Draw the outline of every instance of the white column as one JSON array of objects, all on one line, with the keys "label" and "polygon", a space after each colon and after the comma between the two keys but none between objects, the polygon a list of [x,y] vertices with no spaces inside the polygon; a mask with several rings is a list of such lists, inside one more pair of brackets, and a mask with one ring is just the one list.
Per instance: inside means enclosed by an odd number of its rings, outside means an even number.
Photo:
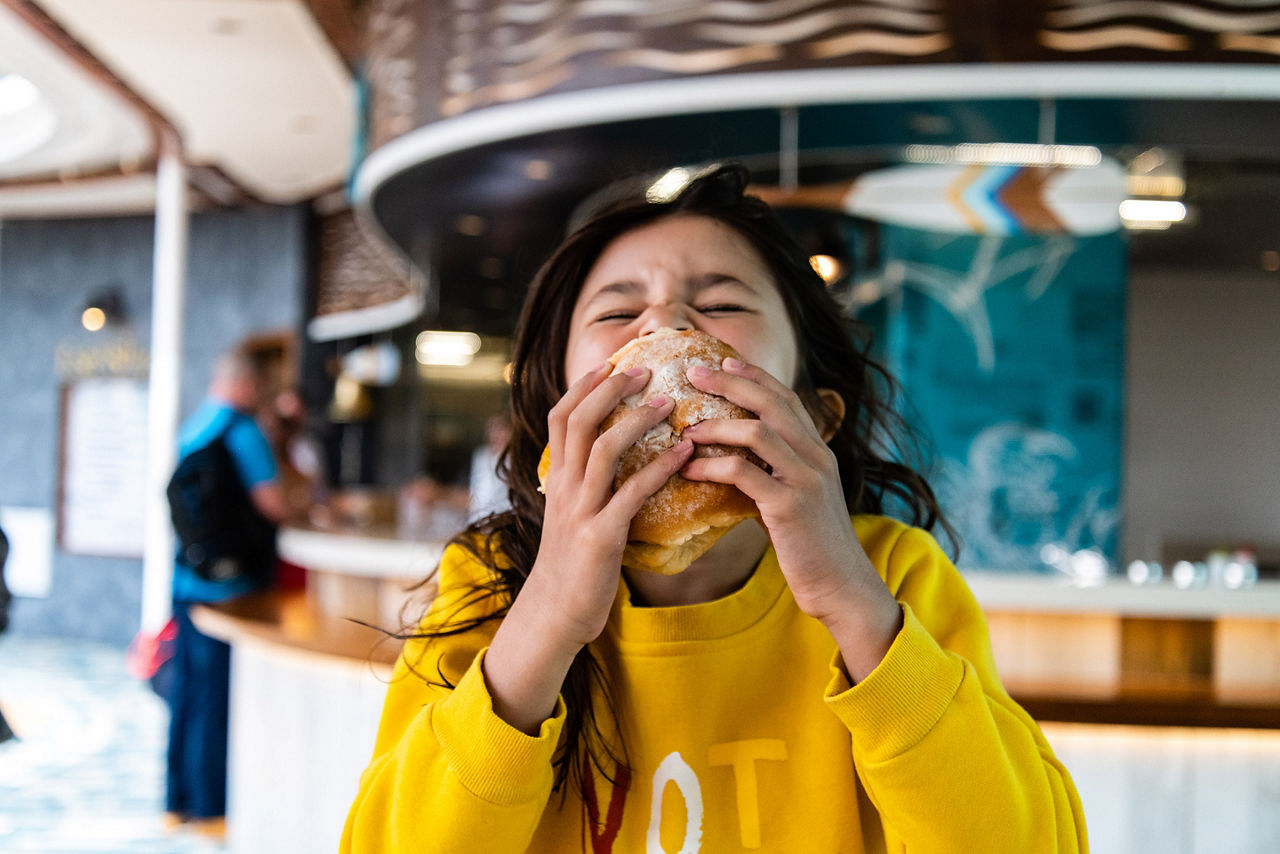
[{"label": "white column", "polygon": [[157,631],[169,617],[174,553],[174,539],[164,490],[176,462],[176,435],[179,424],[182,328],[186,283],[188,221],[187,178],[179,140],[171,134],[164,135],[157,169],[148,416],[147,504],[145,522],[141,625],[143,631]]}]

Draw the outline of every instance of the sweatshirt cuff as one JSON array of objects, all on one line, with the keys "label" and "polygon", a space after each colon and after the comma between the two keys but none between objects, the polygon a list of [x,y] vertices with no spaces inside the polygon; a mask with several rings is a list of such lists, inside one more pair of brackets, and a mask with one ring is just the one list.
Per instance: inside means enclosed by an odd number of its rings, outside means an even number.
[{"label": "sweatshirt cuff", "polygon": [[832,677],[824,696],[825,703],[851,731],[854,757],[871,761],[884,761],[905,752],[923,739],[943,715],[958,690],[964,674],[964,665],[941,648],[916,617],[909,606],[903,603],[903,626],[881,663],[859,684],[851,686],[838,651],[832,661]]},{"label": "sweatshirt cuff", "polygon": [[479,798],[498,805],[514,805],[545,797],[552,787],[552,760],[566,716],[564,701],[558,697],[552,716],[543,722],[537,735],[531,736],[511,726],[495,712],[482,670],[486,648],[479,653],[448,698],[438,705],[433,720],[433,727],[449,767],[463,787]]}]

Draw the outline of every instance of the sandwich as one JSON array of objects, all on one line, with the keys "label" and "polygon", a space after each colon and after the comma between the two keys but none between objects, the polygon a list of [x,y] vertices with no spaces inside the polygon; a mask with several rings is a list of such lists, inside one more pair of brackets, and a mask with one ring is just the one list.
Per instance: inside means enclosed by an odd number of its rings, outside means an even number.
[{"label": "sandwich", "polygon": [[[627,343],[610,358],[614,374],[641,365],[652,372],[645,388],[625,399],[601,425],[602,432],[657,396],[666,396],[675,402],[667,419],[650,430],[622,454],[614,481],[615,490],[640,468],[679,442],[685,428],[709,419],[753,419],[757,416],[723,398],[700,391],[689,383],[685,372],[695,364],[718,370],[725,357],[742,358],[731,346],[708,334],[695,330],[664,328]],[[630,527],[622,561],[623,566],[670,575],[683,571],[740,521],[759,516],[754,502],[733,485],[689,480],[677,473],[641,506]],[[763,467],[759,458],[744,448],[714,445],[695,445],[694,458],[738,454]],[[549,447],[544,452],[537,472],[544,487],[550,467]]]}]

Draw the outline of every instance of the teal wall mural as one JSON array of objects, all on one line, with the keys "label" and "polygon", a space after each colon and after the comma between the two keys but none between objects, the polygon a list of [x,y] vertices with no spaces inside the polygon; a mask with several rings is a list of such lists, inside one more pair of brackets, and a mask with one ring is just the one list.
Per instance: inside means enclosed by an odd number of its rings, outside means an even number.
[{"label": "teal wall mural", "polygon": [[947,513],[961,534],[961,568],[1097,575],[1118,562],[1122,460],[1126,251],[1123,235],[951,235],[885,224],[879,228],[880,268],[854,288],[866,305],[860,316],[877,329],[881,354],[904,387],[907,419],[925,430],[941,465],[934,482]]}]

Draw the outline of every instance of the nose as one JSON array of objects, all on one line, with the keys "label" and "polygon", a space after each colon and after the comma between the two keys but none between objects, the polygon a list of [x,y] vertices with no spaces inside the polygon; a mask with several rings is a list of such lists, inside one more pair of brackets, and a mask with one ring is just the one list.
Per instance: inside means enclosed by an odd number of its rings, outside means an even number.
[{"label": "nose", "polygon": [[649,306],[643,314],[640,332],[640,337],[650,334],[661,328],[669,327],[681,330],[689,330],[694,328],[689,309],[682,304],[668,302]]}]

